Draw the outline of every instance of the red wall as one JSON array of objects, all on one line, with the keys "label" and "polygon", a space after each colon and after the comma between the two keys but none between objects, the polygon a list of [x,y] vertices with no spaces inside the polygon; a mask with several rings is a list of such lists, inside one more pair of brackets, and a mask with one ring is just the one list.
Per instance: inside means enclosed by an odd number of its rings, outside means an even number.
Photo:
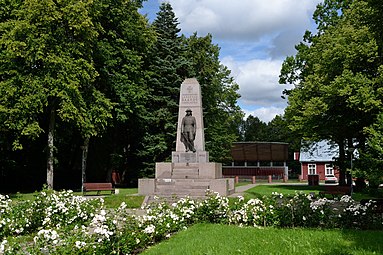
[{"label": "red wall", "polygon": [[[325,165],[329,163],[315,162],[311,162],[309,163],[302,163],[301,166],[301,177],[303,180],[307,180],[308,178],[308,165],[311,164],[316,164],[316,174],[318,174],[320,180],[325,180]],[[335,170],[334,168],[334,174],[339,180],[339,173],[336,168]]]}]

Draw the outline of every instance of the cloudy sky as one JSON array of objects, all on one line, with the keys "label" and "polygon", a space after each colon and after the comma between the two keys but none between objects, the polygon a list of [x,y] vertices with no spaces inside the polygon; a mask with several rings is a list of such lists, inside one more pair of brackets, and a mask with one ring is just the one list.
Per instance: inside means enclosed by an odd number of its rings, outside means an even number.
[{"label": "cloudy sky", "polygon": [[[312,15],[316,6],[321,0],[242,0],[238,1],[228,0],[166,0],[171,4],[180,24],[181,32],[187,36],[195,32],[200,36],[204,36],[208,33],[212,34],[214,43],[220,45],[220,61],[232,71],[232,75],[240,87],[241,98],[238,103],[246,114],[251,114],[258,117],[264,122],[268,122],[278,114],[282,114],[287,104],[285,99],[280,98],[283,90],[291,87],[287,85],[280,85],[278,82],[281,65],[286,56],[295,54],[294,46],[301,41],[304,33],[307,29],[312,30],[316,28],[312,20]],[[141,13],[146,14],[151,22],[155,17],[159,9],[159,4],[164,0],[147,0]]]}]

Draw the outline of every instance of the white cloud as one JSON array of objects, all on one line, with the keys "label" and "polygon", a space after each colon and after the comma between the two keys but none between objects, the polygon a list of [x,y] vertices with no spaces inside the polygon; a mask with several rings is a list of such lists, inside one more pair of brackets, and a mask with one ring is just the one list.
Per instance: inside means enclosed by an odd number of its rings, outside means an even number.
[{"label": "white cloud", "polygon": [[241,98],[239,104],[246,113],[256,116],[267,123],[277,115],[283,114],[287,101],[281,98],[283,89],[290,89],[290,86],[282,85],[278,83],[281,65],[286,56],[295,54],[294,46],[301,41],[305,30],[313,30],[311,18],[317,4],[324,0],[243,0],[239,1],[227,0],[167,0],[171,4],[180,24],[181,32],[187,35],[197,31],[200,37],[208,33],[213,35],[214,43],[221,47],[221,62],[231,70],[233,76],[240,87]]},{"label": "white cloud", "polygon": [[310,18],[315,7],[319,0],[243,0],[239,1],[227,0],[170,0],[177,17],[179,18],[180,26],[184,33],[191,33],[197,31],[202,34],[212,33],[216,39],[245,40],[258,40],[267,34],[277,34],[293,27],[303,31],[310,26]]},{"label": "white cloud", "polygon": [[262,107],[254,110],[250,110],[244,109],[243,110],[245,113],[245,119],[250,115],[258,117],[260,120],[266,123],[270,122],[276,115],[283,115],[284,111],[284,108],[274,107]]},{"label": "white cloud", "polygon": [[285,85],[280,85],[278,82],[282,61],[278,60],[264,60],[256,59],[245,62],[236,62],[233,58],[227,57],[222,60],[222,63],[232,70],[232,74],[236,81],[240,85],[239,93],[242,95],[240,100],[243,104],[250,105],[256,105],[264,107],[273,107],[284,108],[286,105],[286,101],[281,98],[283,89],[284,90],[292,87]]}]

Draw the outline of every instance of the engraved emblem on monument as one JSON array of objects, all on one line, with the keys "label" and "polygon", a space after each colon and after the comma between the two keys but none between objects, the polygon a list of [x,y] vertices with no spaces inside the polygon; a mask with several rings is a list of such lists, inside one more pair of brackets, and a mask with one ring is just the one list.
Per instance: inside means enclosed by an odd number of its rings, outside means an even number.
[{"label": "engraved emblem on monument", "polygon": [[198,102],[198,95],[194,93],[193,88],[192,86],[189,86],[185,89],[187,90],[187,94],[183,94],[181,97],[181,99],[182,103],[188,105],[197,104]]}]

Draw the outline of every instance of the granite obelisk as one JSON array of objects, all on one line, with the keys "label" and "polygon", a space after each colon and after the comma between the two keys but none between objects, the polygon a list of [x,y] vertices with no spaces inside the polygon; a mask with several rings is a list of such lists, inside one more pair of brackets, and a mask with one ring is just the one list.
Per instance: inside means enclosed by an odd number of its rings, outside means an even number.
[{"label": "granite obelisk", "polygon": [[230,178],[222,178],[222,163],[209,162],[209,155],[205,148],[204,128],[201,89],[200,85],[195,78],[188,78],[181,84],[179,106],[176,143],[176,151],[172,151],[172,162],[156,162],[155,179],[139,179],[138,191],[141,195],[166,197],[167,196],[204,196],[207,189],[217,192],[221,195],[225,196],[234,192],[234,179]]},{"label": "granite obelisk", "polygon": [[[176,151],[172,153],[172,162],[175,163],[187,162],[192,163],[200,163],[209,162],[208,154],[205,150],[204,124],[203,119],[202,101],[201,90],[200,86],[198,82],[195,78],[189,78],[184,81],[181,85],[180,92],[179,107],[178,116],[177,135],[176,142]],[[191,153],[190,150],[186,153],[185,145],[183,141],[185,137],[184,138],[182,127],[183,120],[185,117],[185,113],[190,110],[192,113],[192,115],[195,119],[196,130],[194,142],[195,154]]]}]

